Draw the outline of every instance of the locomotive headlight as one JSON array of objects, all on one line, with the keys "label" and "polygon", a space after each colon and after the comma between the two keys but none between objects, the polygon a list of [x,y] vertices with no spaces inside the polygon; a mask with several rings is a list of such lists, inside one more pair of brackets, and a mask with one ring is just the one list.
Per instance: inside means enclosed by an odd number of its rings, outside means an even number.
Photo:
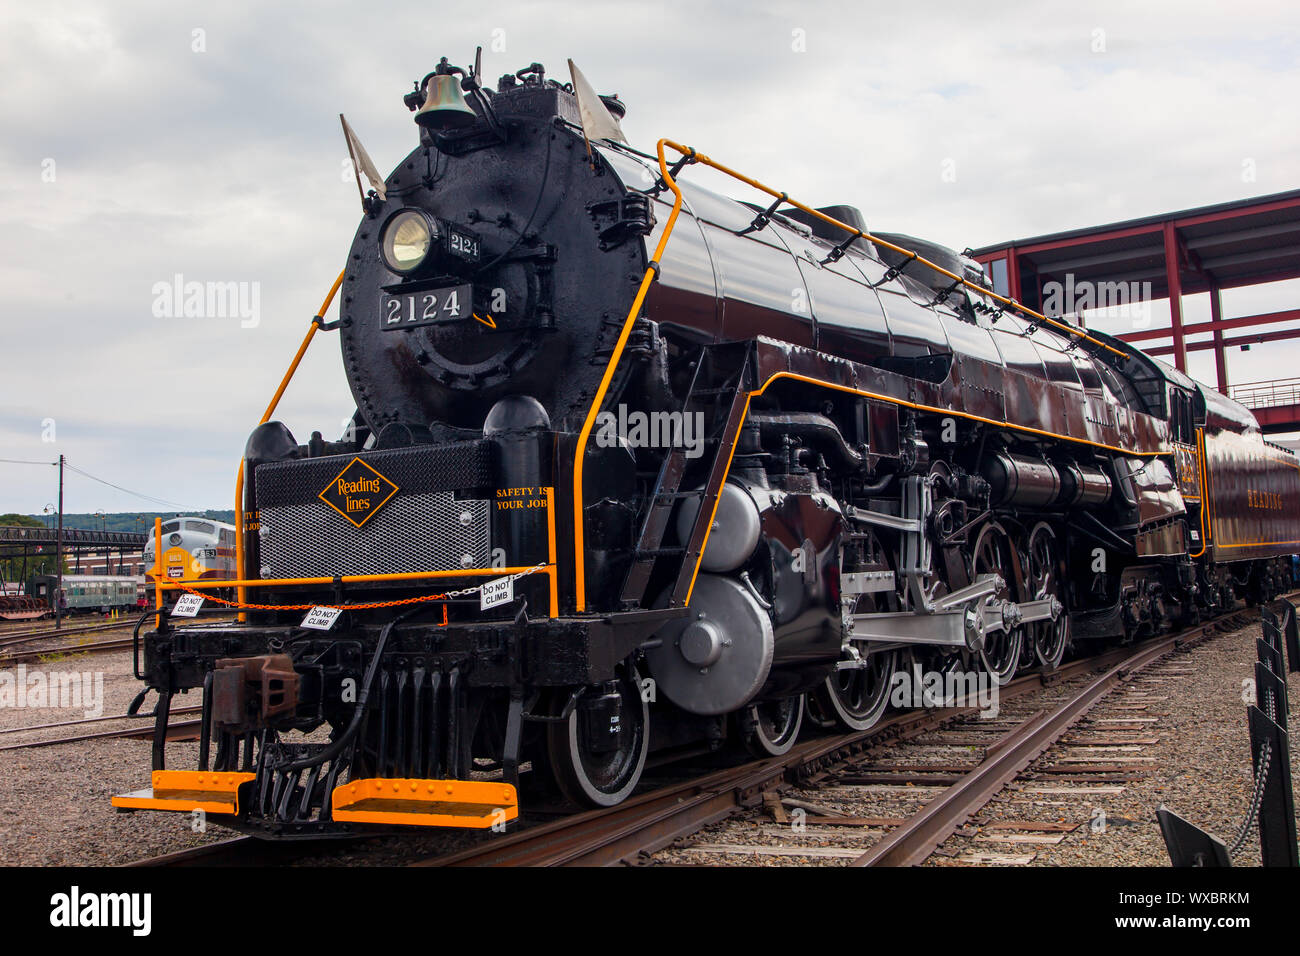
[{"label": "locomotive headlight", "polygon": [[424,262],[440,233],[435,219],[416,209],[403,209],[391,217],[381,233],[381,254],[388,268],[397,273],[404,275],[412,273]]}]

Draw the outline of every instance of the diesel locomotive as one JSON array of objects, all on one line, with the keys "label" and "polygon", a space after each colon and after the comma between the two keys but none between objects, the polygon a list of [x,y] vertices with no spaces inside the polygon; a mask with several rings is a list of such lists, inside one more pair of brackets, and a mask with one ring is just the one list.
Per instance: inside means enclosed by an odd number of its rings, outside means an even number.
[{"label": "diesel locomotive", "polygon": [[156,543],[152,538],[146,540],[142,555],[147,583],[154,584],[157,568],[162,568],[162,577],[168,580],[192,580],[233,579],[235,572],[234,548],[236,535],[234,526],[206,518],[179,515],[162,521],[160,529],[163,547],[159,556],[155,555]]},{"label": "diesel locomotive", "polygon": [[[157,695],[152,788],[114,798],[121,809],[203,810],[223,824],[269,838],[346,834],[378,826],[496,826],[517,818],[522,797],[612,806],[636,789],[648,760],[735,748],[779,755],[811,723],[863,730],[881,717],[898,671],[977,672],[1000,684],[1025,667],[1054,668],[1074,646],[1134,640],[1281,591],[1300,542],[1300,468],[1291,452],[1266,442],[1248,410],[1115,338],[1034,313],[996,294],[972,258],[931,242],[872,230],[854,206],[809,207],[665,139],[652,154],[592,131],[592,114],[616,130],[625,104],[549,78],[538,63],[488,84],[444,60],[403,99],[417,120],[418,144],[367,197],[338,289],[339,318],[315,317],[310,333],[337,331],[356,413],[338,441],[314,432],[304,444],[269,414],[247,439],[239,497],[237,620],[199,625],[162,612],[139,627],[138,674]],[[202,693],[199,765],[169,770],[164,745],[174,695]],[[707,165],[762,195],[758,204],[725,197],[691,181]],[[164,595],[213,594],[203,582],[158,583]]]}]

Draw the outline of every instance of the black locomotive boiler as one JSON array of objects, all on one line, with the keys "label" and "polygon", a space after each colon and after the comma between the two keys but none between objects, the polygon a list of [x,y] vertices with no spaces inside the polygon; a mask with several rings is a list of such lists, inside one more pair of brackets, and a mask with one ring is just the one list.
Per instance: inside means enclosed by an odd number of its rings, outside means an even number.
[{"label": "black locomotive boiler", "polygon": [[[314,326],[337,331],[357,413],[342,439],[300,442],[278,421],[265,421],[248,438],[243,467],[239,621],[205,624],[161,614],[143,636],[140,674],[158,698],[152,789],[114,799],[124,809],[204,810],[226,825],[269,837],[348,833],[370,826],[493,826],[517,817],[520,795],[555,791],[584,806],[615,805],[636,788],[649,756],[743,747],[771,755],[788,749],[807,723],[865,729],[883,714],[897,672],[977,673],[998,684],[1025,667],[1055,667],[1074,643],[1132,640],[1281,590],[1300,539],[1300,470],[1292,453],[1265,442],[1248,411],[1116,339],[1040,317],[994,294],[976,262],[933,243],[871,231],[853,206],[809,208],[771,189],[760,205],[729,199],[691,183],[692,167],[718,163],[664,140],[653,155],[586,131],[573,85],[549,80],[538,63],[501,79],[494,91],[445,60],[408,95],[420,143],[367,199],[341,282],[339,320]],[[167,769],[165,739],[172,699],[194,689],[203,694],[199,767]],[[605,118],[622,116],[622,101],[602,96]]]}]

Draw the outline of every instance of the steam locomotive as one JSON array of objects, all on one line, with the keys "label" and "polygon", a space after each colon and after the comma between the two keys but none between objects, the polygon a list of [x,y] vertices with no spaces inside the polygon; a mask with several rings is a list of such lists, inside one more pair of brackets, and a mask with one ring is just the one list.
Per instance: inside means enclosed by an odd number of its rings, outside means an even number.
[{"label": "steam locomotive", "polygon": [[[143,637],[142,678],[159,696],[151,789],[114,798],[121,809],[204,810],[221,823],[268,838],[341,834],[378,826],[496,826],[517,818],[521,791],[595,807],[618,804],[636,788],[649,758],[741,747],[763,755],[787,751],[807,722],[863,730],[882,716],[897,672],[977,673],[1003,683],[1025,667],[1055,668],[1073,645],[1137,639],[1282,590],[1300,542],[1300,468],[1291,452],[1266,442],[1248,410],[1112,337],[1033,314],[994,294],[980,265],[956,251],[906,236],[870,232],[857,208],[735,201],[691,183],[690,168],[708,159],[683,147],[676,162],[588,133],[576,85],[548,79],[539,63],[501,78],[494,90],[445,59],[403,99],[416,118],[420,143],[366,200],[342,281],[337,333],[357,413],[341,440],[297,440],[282,423],[267,420],[249,436],[244,459],[240,621],[188,625],[163,615]],[[167,770],[163,745],[173,695],[199,689],[203,698],[199,769]],[[624,115],[621,99],[599,98],[610,122]],[[312,607],[331,611],[304,628]]]}]

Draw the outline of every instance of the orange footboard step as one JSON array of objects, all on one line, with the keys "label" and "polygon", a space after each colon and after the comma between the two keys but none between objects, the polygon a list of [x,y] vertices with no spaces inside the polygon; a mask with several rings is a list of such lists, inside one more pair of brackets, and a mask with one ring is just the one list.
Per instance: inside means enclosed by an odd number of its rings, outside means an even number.
[{"label": "orange footboard step", "polygon": [[514,786],[499,782],[483,781],[371,778],[351,781],[336,788],[332,795],[332,816],[338,821],[417,826],[453,827],[483,829],[518,817],[517,793]]},{"label": "orange footboard step", "polygon": [[241,784],[254,778],[254,773],[195,771],[190,770],[180,771],[157,770],[152,772],[152,788],[114,796],[110,802],[117,808],[181,811],[189,812],[197,809],[209,813],[234,815],[238,813],[238,789]]}]

